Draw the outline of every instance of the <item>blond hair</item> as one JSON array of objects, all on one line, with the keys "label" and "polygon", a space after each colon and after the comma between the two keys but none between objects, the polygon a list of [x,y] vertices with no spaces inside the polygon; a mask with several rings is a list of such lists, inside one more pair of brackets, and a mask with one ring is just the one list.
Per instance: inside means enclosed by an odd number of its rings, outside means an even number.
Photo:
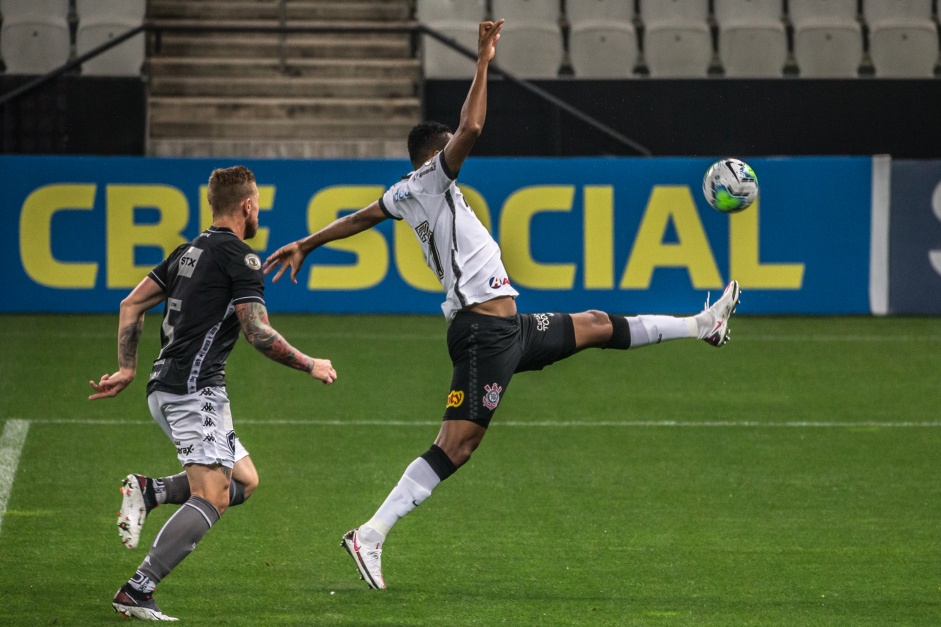
[{"label": "blond hair", "polygon": [[239,165],[228,168],[214,170],[209,178],[208,193],[208,200],[214,216],[231,213],[245,199],[253,194],[254,175],[251,170],[244,166]]}]

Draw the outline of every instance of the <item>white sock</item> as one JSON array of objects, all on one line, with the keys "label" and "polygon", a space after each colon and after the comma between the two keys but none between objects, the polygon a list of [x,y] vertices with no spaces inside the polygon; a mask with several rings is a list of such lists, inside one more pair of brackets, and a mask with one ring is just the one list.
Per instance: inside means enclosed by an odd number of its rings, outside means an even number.
[{"label": "white sock", "polygon": [[634,317],[627,317],[629,327],[631,335],[631,349],[675,339],[694,338],[700,337],[700,331],[697,317],[686,317],[682,318],[662,315],[642,315]]},{"label": "white sock", "polygon": [[419,457],[408,466],[400,480],[370,520],[359,528],[358,534],[363,542],[381,544],[395,523],[410,512],[428,497],[441,480],[431,467],[423,458]]}]

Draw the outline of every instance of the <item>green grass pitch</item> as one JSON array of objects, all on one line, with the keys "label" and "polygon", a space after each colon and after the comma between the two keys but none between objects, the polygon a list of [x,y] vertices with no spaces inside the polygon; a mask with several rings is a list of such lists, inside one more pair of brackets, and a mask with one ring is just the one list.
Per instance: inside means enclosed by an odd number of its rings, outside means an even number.
[{"label": "green grass pitch", "polygon": [[[338,543],[343,532],[369,518],[404,470],[434,440],[449,388],[450,369],[441,317],[272,315],[274,325],[302,350],[332,359],[340,377],[327,388],[265,359],[241,341],[229,361],[229,388],[237,429],[259,468],[262,486],[246,505],[230,510],[199,546],[158,588],[162,610],[190,625],[771,625],[941,625],[941,360],[941,327],[937,318],[733,318],[731,343],[719,350],[698,342],[675,342],[634,351],[588,351],[540,372],[516,376],[476,457],[393,530],[383,552],[387,591],[368,591]],[[173,448],[149,418],[143,390],[156,349],[159,318],[151,313],[145,328],[139,379],[117,399],[90,403],[88,381],[116,368],[116,316],[0,316],[0,430],[13,420],[30,421],[16,468],[0,464],[0,487],[15,473],[0,527],[0,625],[109,625],[121,622],[110,608],[111,596],[138,564],[174,506],[159,507],[145,525],[140,549],[126,551],[115,530],[119,480],[130,471],[161,475],[179,471]]]}]

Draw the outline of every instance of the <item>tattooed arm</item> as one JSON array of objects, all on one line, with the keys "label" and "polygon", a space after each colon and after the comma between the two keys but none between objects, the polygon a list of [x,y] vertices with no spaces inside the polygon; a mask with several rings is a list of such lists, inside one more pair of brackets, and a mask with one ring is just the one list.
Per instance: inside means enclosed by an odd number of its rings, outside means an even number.
[{"label": "tattooed arm", "polygon": [[104,374],[99,382],[89,381],[96,393],[88,397],[92,400],[116,396],[133,381],[136,375],[137,351],[143,327],[145,312],[162,301],[165,296],[163,289],[148,276],[122,301],[120,308],[118,339],[118,358],[119,370],[113,374]]},{"label": "tattooed arm", "polygon": [[302,370],[326,384],[331,383],[338,377],[329,360],[312,358],[294,348],[270,325],[266,308],[262,303],[253,302],[236,305],[235,311],[246,339],[260,352],[270,359],[295,369]]}]

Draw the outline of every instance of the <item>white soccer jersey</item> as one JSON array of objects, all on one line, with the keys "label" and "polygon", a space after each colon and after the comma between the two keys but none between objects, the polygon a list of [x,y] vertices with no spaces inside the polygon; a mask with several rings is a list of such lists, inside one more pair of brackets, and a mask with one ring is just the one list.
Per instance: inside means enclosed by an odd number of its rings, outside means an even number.
[{"label": "white soccer jersey", "polygon": [[421,244],[427,264],[436,275],[446,291],[446,300],[441,306],[449,322],[457,311],[470,305],[488,301],[501,296],[517,296],[518,292],[511,286],[501,258],[501,253],[498,245],[467,204],[445,162],[443,153],[439,154],[386,191],[379,201],[382,212],[396,220],[404,219],[414,230]]}]

